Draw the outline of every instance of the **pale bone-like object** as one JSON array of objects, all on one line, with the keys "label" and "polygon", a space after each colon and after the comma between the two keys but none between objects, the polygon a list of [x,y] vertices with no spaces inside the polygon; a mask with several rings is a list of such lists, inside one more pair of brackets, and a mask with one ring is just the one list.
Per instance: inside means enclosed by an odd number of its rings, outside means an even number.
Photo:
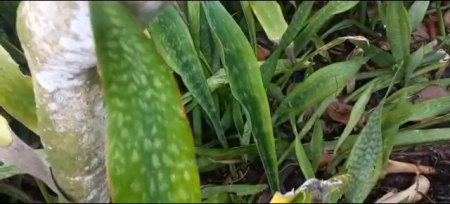
[{"label": "pale bone-like object", "polygon": [[413,203],[418,201],[422,199],[423,195],[427,193],[430,188],[430,182],[425,176],[421,175],[417,175],[414,184],[412,185],[407,189],[397,193],[395,192],[389,192],[381,198],[374,203],[398,203],[402,201],[406,201],[408,203]]},{"label": "pale bone-like object", "polygon": [[380,177],[383,178],[388,174],[397,173],[414,173],[418,172],[422,174],[432,174],[436,173],[436,171],[433,167],[415,164],[403,162],[401,162],[393,160],[388,160],[388,164],[385,169],[383,173]]},{"label": "pale bone-like object", "polygon": [[[91,25],[88,1],[22,1],[18,9],[17,20],[18,35],[32,75],[37,108],[38,122],[38,132],[44,145],[56,182],[64,193],[75,202],[82,203],[88,202],[101,203],[109,202],[109,195],[106,177],[104,142],[107,112],[105,108],[98,75],[95,68],[97,62]],[[153,18],[166,4],[162,1],[131,1],[129,5],[143,5],[140,7],[130,6],[130,8],[145,27],[151,19],[145,22],[145,18]]]}]

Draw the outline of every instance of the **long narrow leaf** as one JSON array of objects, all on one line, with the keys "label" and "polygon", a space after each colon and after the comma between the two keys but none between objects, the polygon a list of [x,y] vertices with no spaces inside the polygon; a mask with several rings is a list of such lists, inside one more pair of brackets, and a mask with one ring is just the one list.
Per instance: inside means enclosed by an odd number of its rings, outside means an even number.
[{"label": "long narrow leaf", "polygon": [[30,77],[22,74],[19,67],[4,48],[0,45],[0,105],[10,114],[16,119],[27,127],[36,133],[37,125],[36,106],[33,89],[32,81]]},{"label": "long narrow leaf", "polygon": [[203,2],[203,7],[213,34],[215,38],[216,45],[219,49],[221,55],[221,59],[226,71],[233,96],[242,104],[243,110],[248,120],[251,124],[252,132],[259,150],[262,162],[267,174],[270,187],[274,191],[279,191],[280,186],[278,175],[278,169],[276,152],[270,115],[269,105],[256,58],[247,39],[242,31],[231,16],[221,4],[217,1]]},{"label": "long narrow leaf", "polygon": [[169,7],[159,14],[150,24],[148,29],[157,48],[162,57],[173,70],[180,75],[185,85],[199,104],[207,114],[211,120],[219,140],[224,148],[228,147],[227,140],[226,141],[224,130],[220,122],[220,114],[214,103],[213,98],[204,75],[202,66],[187,26],[174,7]]},{"label": "long narrow leaf", "polygon": [[195,156],[195,152],[192,134],[181,103],[178,88],[169,70],[159,56],[153,44],[142,32],[139,25],[128,11],[117,2],[95,2],[90,2],[91,18],[99,63],[99,72],[101,73],[106,105],[109,111],[107,129],[107,162],[108,179],[113,203],[153,203],[162,202],[167,203],[180,202],[197,203],[201,202],[199,176]]},{"label": "long narrow leaf", "polygon": [[316,104],[342,87],[355,75],[363,64],[368,61],[369,57],[359,57],[349,61],[336,63],[327,66],[317,71],[306,79],[306,80],[295,87],[285,98],[273,115],[273,124],[276,126],[287,120],[292,115],[297,115]]},{"label": "long narrow leaf", "polygon": [[350,180],[347,193],[345,195],[346,199],[351,203],[362,203],[369,194],[377,181],[381,172],[383,151],[383,139],[381,133],[381,122],[382,106],[378,106],[371,115],[366,126],[365,126],[354,145],[347,161],[348,172],[351,179]]}]

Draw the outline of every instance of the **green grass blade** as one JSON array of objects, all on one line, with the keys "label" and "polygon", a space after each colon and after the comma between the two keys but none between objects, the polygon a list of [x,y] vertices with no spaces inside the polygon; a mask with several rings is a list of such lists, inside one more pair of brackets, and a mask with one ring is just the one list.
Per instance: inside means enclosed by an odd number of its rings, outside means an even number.
[{"label": "green grass blade", "polygon": [[280,124],[289,119],[291,115],[296,115],[300,114],[307,109],[318,103],[328,96],[335,92],[342,87],[346,85],[347,81],[351,79],[358,71],[362,65],[368,61],[369,57],[359,57],[348,61],[331,64],[317,71],[293,89],[286,97],[280,105],[275,111],[272,118],[275,126]]},{"label": "green grass blade", "polygon": [[277,1],[249,1],[252,10],[270,40],[275,43],[278,44],[282,37],[288,27],[288,25],[285,20],[280,6]]},{"label": "green grass blade", "polygon": [[91,18],[99,63],[99,72],[101,73],[106,105],[109,112],[107,128],[107,167],[109,184],[113,203],[129,202],[140,203],[167,202],[178,202],[199,203],[201,199],[199,178],[192,135],[188,122],[184,113],[176,83],[151,42],[142,32],[139,25],[128,11],[117,2],[90,2]]},{"label": "green grass blade", "polygon": [[6,50],[0,45],[0,105],[10,114],[17,120],[23,124],[32,131],[36,133],[37,131],[37,121],[35,99],[33,90],[33,86],[32,82],[31,77],[23,75],[20,70],[18,64],[16,64]]},{"label": "green grass blade", "polygon": [[180,75],[185,85],[199,104],[204,110],[211,120],[219,140],[224,148],[228,147],[227,141],[225,136],[224,129],[220,122],[220,114],[214,103],[212,95],[208,86],[200,59],[198,57],[197,52],[187,26],[177,11],[174,7],[169,7],[160,13],[150,24],[148,28],[149,32],[150,33],[158,51],[166,62],[176,73]]},{"label": "green grass blade", "polygon": [[410,45],[411,37],[412,30],[409,15],[402,1],[390,1],[386,3],[386,21],[383,22],[386,26],[386,32],[388,40],[390,44],[392,54],[394,57],[397,63],[404,59],[410,55]]},{"label": "green grass blade", "polygon": [[296,137],[294,140],[295,148],[295,153],[297,160],[298,163],[303,174],[306,179],[315,178],[315,174],[310,161],[309,160],[306,154],[303,146],[299,138]]},{"label": "green grass blade", "polygon": [[345,195],[348,202],[353,203],[362,203],[367,197],[378,180],[381,172],[383,151],[383,140],[381,132],[381,124],[382,106],[378,106],[373,112],[370,117],[367,124],[361,132],[356,141],[348,159],[347,160],[347,167],[350,178],[348,189]]},{"label": "green grass blade", "polygon": [[324,143],[323,136],[324,138],[322,123],[320,119],[316,119],[314,126],[313,135],[310,143],[311,155],[311,160],[312,160],[311,164],[314,171],[317,171],[321,162],[324,151],[323,146],[323,141]]},{"label": "green grass blade", "polygon": [[334,151],[334,155],[338,152],[339,148],[343,143],[348,136],[349,136],[353,129],[360,120],[360,119],[363,115],[365,111],[365,108],[370,99],[375,82],[371,82],[369,87],[365,90],[353,107],[352,111],[351,111],[349,120],[344,130],[338,140],[338,142]]},{"label": "green grass blade", "polygon": [[266,93],[262,81],[258,63],[249,43],[244,34],[231,16],[221,4],[217,1],[211,2],[203,2],[203,7],[216,42],[216,47],[218,47],[222,62],[225,68],[230,86],[233,95],[241,104],[247,119],[251,124],[252,132],[258,148],[264,168],[265,168],[271,190],[278,191],[280,187],[278,175],[278,167],[272,126],[270,118],[270,111]]}]

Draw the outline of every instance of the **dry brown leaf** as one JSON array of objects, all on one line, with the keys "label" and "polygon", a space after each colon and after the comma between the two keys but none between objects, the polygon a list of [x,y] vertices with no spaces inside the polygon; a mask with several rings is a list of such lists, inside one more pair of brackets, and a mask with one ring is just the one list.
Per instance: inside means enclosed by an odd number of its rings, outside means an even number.
[{"label": "dry brown leaf", "polygon": [[270,51],[269,51],[263,47],[259,45],[257,45],[257,57],[258,61],[262,61],[266,60],[266,58],[270,55]]},{"label": "dry brown leaf", "polygon": [[[335,100],[328,106],[326,111],[329,117],[333,120],[339,122],[343,124],[347,124],[350,118],[350,116],[353,106],[346,104],[345,103],[338,100]],[[364,125],[365,117],[363,116],[358,122],[357,126],[359,127],[363,127]]]},{"label": "dry brown leaf", "polygon": [[444,88],[438,85],[433,84],[433,85],[428,86],[417,93],[414,100],[414,103],[417,103],[432,99],[443,97],[449,95],[449,92]]},{"label": "dry brown leaf", "polygon": [[421,23],[415,28],[412,34],[413,36],[413,41],[414,43],[418,43],[425,42],[430,40],[430,37],[427,26],[423,23]]}]

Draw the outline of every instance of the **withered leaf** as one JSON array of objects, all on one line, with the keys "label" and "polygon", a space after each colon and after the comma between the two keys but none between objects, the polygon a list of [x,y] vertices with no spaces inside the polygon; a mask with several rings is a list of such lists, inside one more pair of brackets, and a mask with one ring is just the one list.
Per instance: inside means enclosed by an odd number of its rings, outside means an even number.
[{"label": "withered leaf", "polygon": [[415,103],[417,103],[432,99],[443,97],[449,95],[449,92],[444,88],[438,85],[434,84],[429,86],[428,86],[418,92],[415,97],[414,102]]},{"label": "withered leaf", "polygon": [[[339,100],[335,100],[328,106],[326,112],[331,119],[335,121],[339,122],[343,124],[347,124],[350,118],[350,116],[353,106],[347,104]],[[361,128],[364,127],[365,118],[364,114],[358,122],[356,126]]]}]

